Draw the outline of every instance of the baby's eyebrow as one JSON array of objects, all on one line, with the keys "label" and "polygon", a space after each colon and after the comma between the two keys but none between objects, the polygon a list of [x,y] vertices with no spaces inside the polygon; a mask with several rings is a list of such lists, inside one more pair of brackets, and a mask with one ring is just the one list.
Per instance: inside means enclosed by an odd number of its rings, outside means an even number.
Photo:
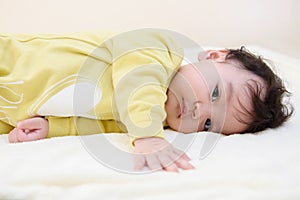
[{"label": "baby's eyebrow", "polygon": [[227,85],[227,91],[225,95],[226,95],[226,103],[227,105],[231,103],[232,99],[232,98],[235,93],[232,82],[229,82]]}]

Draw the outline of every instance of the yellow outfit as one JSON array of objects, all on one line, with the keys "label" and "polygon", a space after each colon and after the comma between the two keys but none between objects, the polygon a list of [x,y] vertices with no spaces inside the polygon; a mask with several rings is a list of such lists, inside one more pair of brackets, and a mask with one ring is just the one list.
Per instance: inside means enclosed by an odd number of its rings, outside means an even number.
[{"label": "yellow outfit", "polygon": [[45,116],[49,122],[49,132],[48,137],[65,135],[89,134],[103,132],[127,132],[134,138],[156,136],[163,137],[163,125],[166,115],[164,108],[164,104],[166,100],[166,91],[171,79],[180,66],[183,55],[183,49],[164,31],[143,29],[120,34],[104,33],[80,33],[69,35],[48,35],[44,34],[36,35],[0,34],[0,133],[7,133],[15,127],[17,122],[35,116]]}]

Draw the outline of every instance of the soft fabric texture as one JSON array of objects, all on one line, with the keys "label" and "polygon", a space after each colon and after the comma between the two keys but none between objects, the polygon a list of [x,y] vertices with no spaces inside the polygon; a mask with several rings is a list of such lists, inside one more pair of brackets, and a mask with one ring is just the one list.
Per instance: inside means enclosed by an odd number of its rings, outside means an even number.
[{"label": "soft fabric texture", "polygon": [[[122,173],[105,166],[91,151],[91,146],[86,145],[86,141],[101,141],[109,138],[112,143],[125,150],[129,149],[126,136],[121,134],[100,134],[80,137],[76,136],[60,137],[31,142],[15,144],[8,144],[8,135],[0,135],[0,199],[45,200],[69,200],[128,199],[132,200],[139,199],[162,199],[181,199],[241,200],[263,200],[267,199],[282,200],[300,199],[300,150],[299,119],[300,82],[299,78],[300,70],[300,60],[294,59],[269,50],[253,46],[248,48],[273,61],[278,73],[286,80],[288,89],[294,93],[292,97],[296,110],[291,120],[278,129],[268,130],[256,135],[251,134],[235,135],[223,137],[213,133],[195,133],[181,137],[192,137],[191,145],[185,149],[192,158],[192,163],[196,166],[195,170],[174,173],[160,172],[137,175]],[[174,137],[182,134],[167,130],[166,134],[168,140],[172,141]]]}]

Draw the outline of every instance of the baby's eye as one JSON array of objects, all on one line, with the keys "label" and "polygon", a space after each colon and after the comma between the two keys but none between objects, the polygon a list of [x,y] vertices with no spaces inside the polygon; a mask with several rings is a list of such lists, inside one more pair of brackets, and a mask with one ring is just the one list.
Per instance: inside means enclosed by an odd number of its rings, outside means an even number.
[{"label": "baby's eye", "polygon": [[204,131],[208,131],[210,129],[211,125],[211,120],[209,119],[208,118],[205,122],[204,127]]},{"label": "baby's eye", "polygon": [[219,96],[219,91],[218,86],[216,86],[213,91],[212,94],[212,102],[216,100]]}]

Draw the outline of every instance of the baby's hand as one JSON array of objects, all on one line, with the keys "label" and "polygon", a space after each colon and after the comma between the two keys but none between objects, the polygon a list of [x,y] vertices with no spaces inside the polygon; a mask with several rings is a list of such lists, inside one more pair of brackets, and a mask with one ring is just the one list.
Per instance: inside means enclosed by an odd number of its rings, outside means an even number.
[{"label": "baby's hand", "polygon": [[12,130],[9,134],[9,142],[12,143],[22,142],[33,141],[46,138],[48,134],[48,123],[47,119],[40,117],[36,117],[28,119],[18,122],[17,127]]},{"label": "baby's hand", "polygon": [[143,138],[139,139],[134,142],[135,147],[134,151],[135,155],[135,170],[143,170],[144,166],[148,166],[152,170],[162,170],[175,172],[179,172],[179,168],[186,170],[194,169],[194,166],[189,163],[190,159],[185,153],[173,147],[170,143],[163,139],[159,138]]}]

